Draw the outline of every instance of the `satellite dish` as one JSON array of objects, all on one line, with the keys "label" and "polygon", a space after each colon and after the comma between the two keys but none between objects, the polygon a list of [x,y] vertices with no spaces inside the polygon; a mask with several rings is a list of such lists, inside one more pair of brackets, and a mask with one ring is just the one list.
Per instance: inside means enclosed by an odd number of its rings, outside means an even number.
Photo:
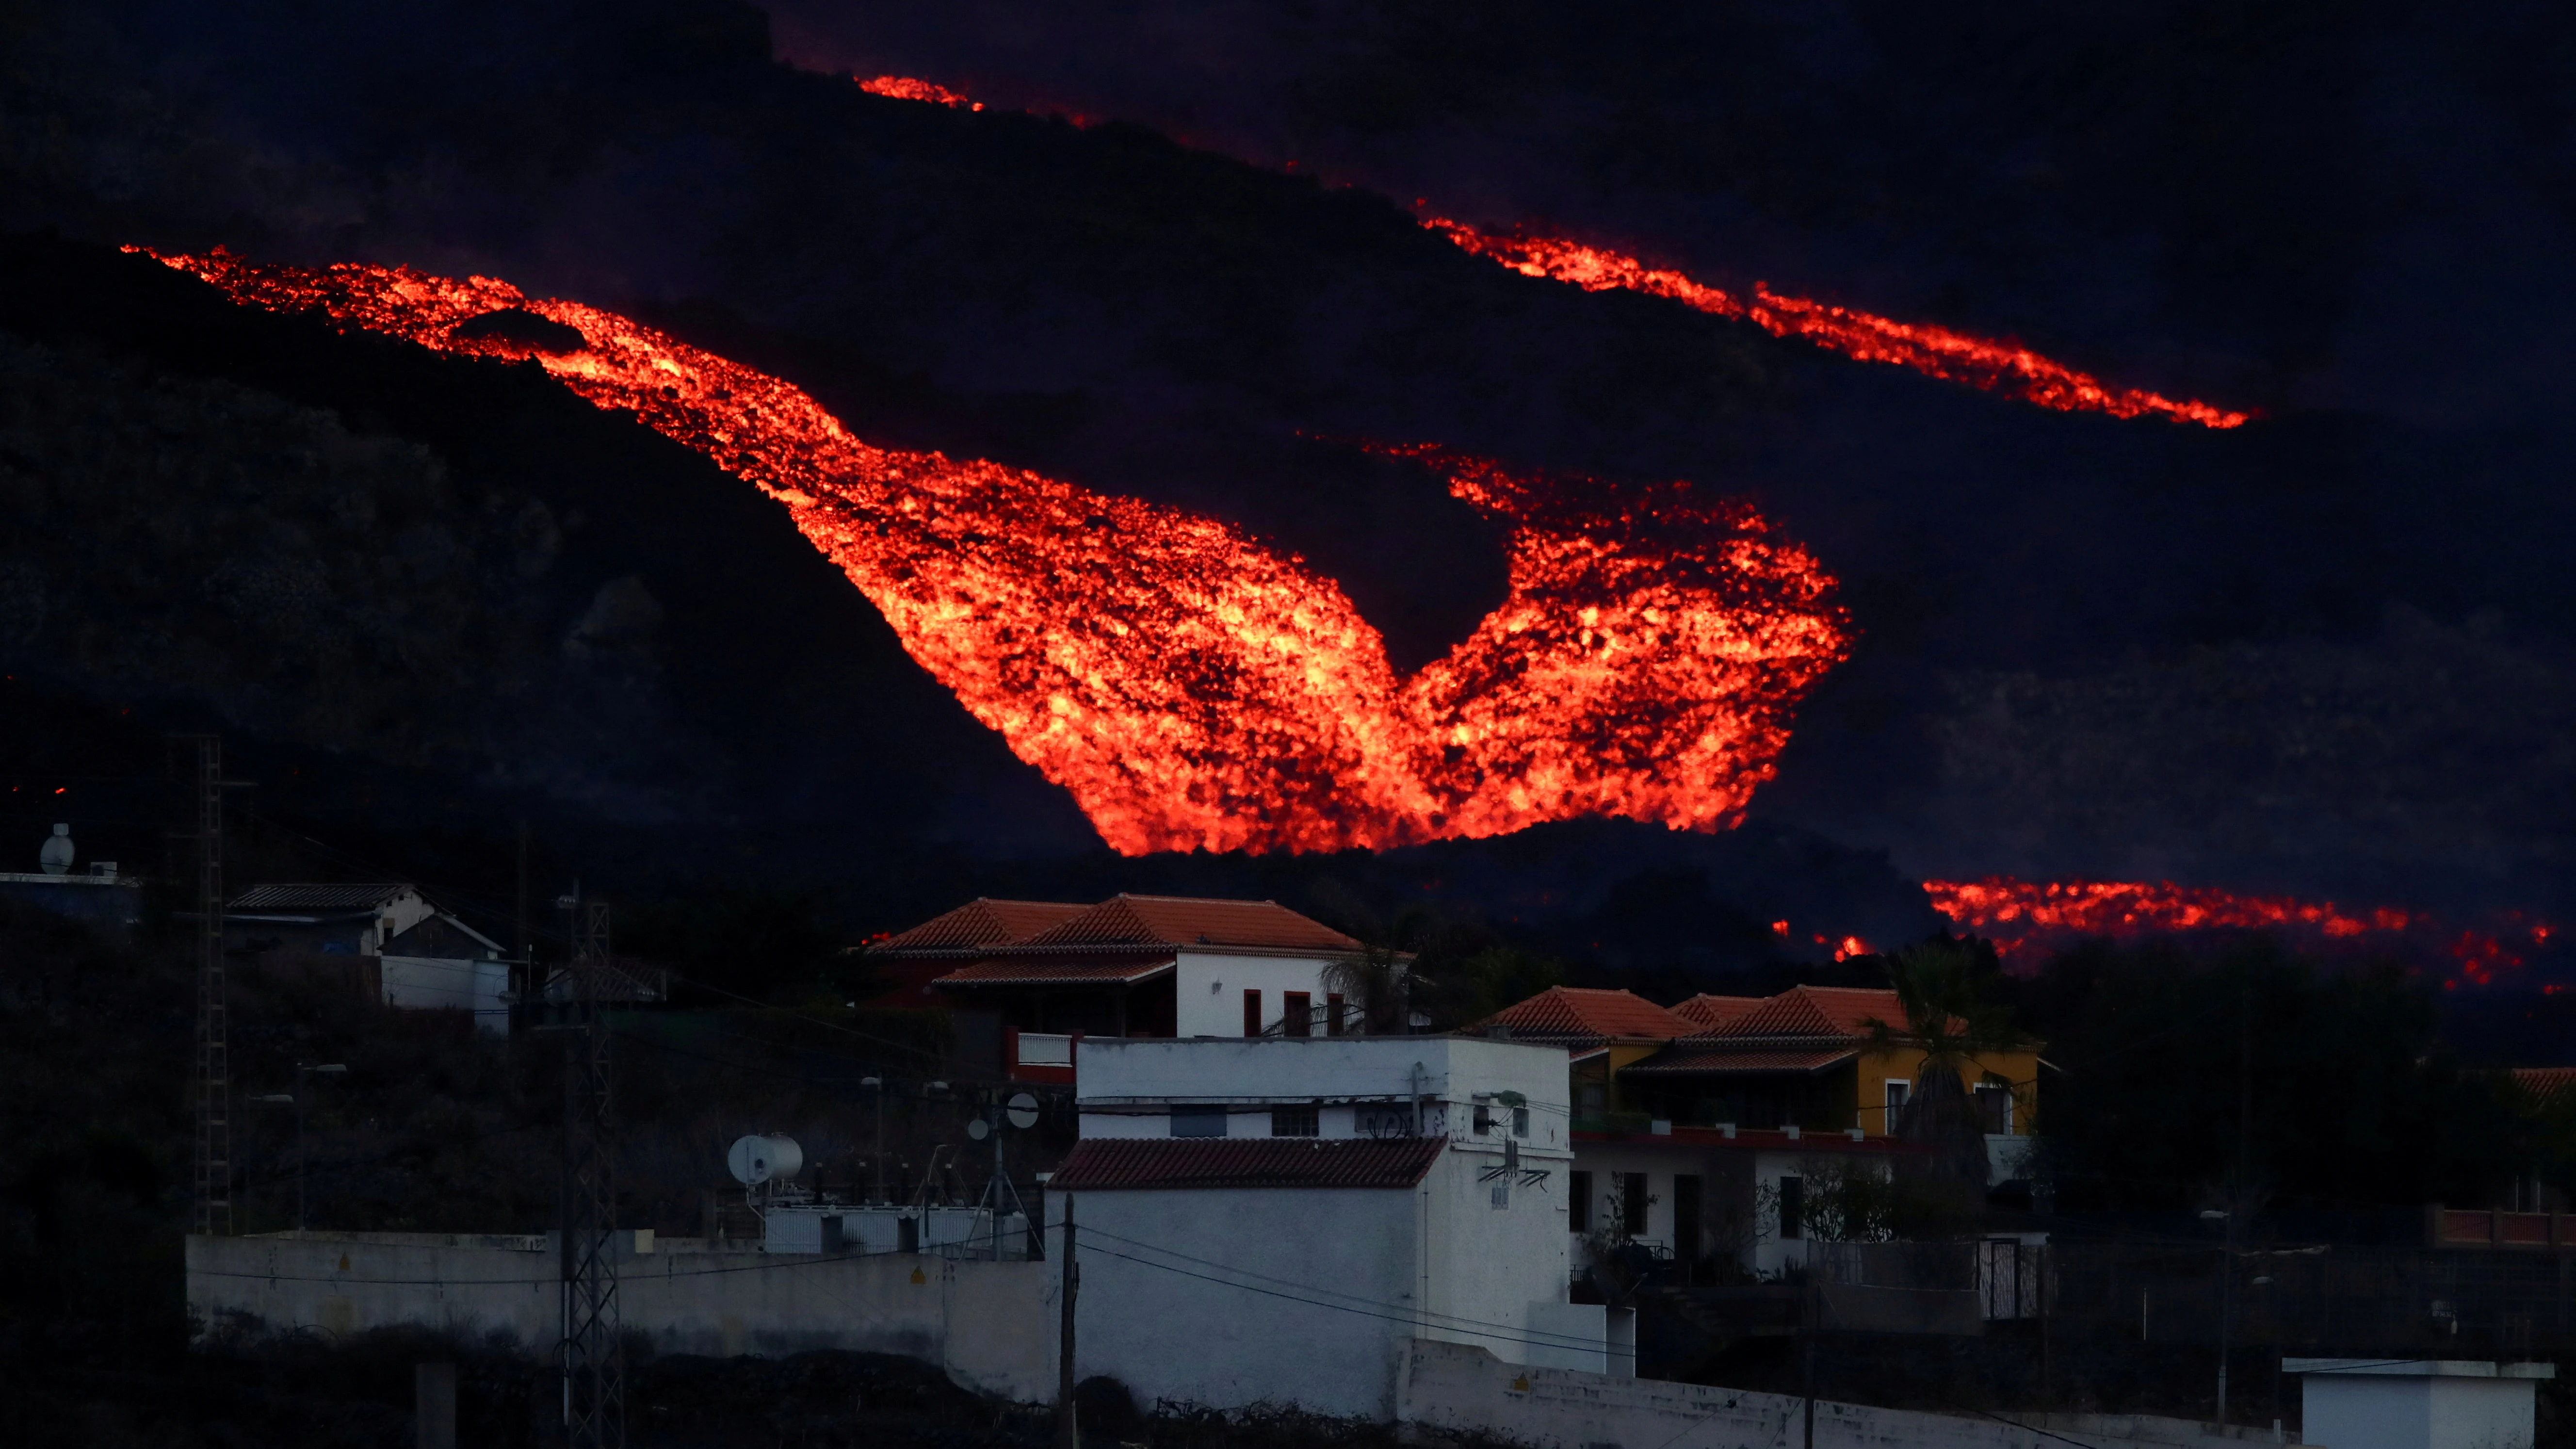
[{"label": "satellite dish", "polygon": [[1008,1102],[1008,1120],[1014,1128],[1025,1130],[1035,1126],[1039,1116],[1038,1103],[1031,1093],[1021,1092],[1014,1095]]},{"label": "satellite dish", "polygon": [[792,1179],[801,1169],[803,1162],[801,1147],[792,1139],[782,1136],[746,1135],[732,1144],[727,1156],[728,1168],[737,1181],[747,1186],[757,1185],[775,1179]]},{"label": "satellite dish", "polygon": [[981,1142],[993,1132],[990,1124],[978,1116],[967,1123],[966,1130],[971,1139]]}]

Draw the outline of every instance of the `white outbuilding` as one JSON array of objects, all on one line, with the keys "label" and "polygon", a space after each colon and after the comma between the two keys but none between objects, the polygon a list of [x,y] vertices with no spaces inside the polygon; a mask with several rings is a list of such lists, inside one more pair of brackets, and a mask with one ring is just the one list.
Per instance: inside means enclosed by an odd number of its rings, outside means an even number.
[{"label": "white outbuilding", "polygon": [[1569,1302],[1568,1172],[1571,1156],[1566,1057],[1562,1048],[1476,1038],[1311,1036],[1181,1040],[1083,1039],[1076,1060],[1081,1139],[1050,1185],[1051,1221],[1073,1209],[1079,1252],[1077,1372],[1117,1377],[1143,1402],[1236,1406],[1265,1401],[1343,1417],[1392,1418],[1403,1354],[1414,1338],[1476,1345],[1509,1363],[1633,1374],[1633,1326],[1625,1313]]},{"label": "white outbuilding", "polygon": [[2282,1372],[2302,1377],[2302,1440],[2339,1449],[2533,1449],[2537,1381],[2556,1377],[2554,1363],[2330,1358],[2284,1358]]}]

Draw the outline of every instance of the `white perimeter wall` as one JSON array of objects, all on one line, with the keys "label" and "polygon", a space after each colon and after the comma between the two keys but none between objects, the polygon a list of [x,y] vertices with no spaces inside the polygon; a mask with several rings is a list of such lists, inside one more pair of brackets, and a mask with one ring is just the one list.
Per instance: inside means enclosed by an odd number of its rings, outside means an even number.
[{"label": "white perimeter wall", "polygon": [[[663,1240],[651,1254],[629,1257],[620,1267],[619,1296],[624,1328],[649,1336],[658,1351],[717,1356],[778,1356],[824,1348],[902,1354],[938,1365],[967,1387],[1026,1401],[1052,1401],[1056,1386],[1057,1271],[1046,1262],[950,1262],[933,1256],[771,1254],[737,1244],[711,1251],[703,1239]],[[212,1329],[245,1314],[271,1330],[310,1329],[337,1335],[399,1325],[421,1325],[475,1334],[504,1329],[529,1352],[543,1355],[558,1338],[557,1255],[544,1235],[319,1234],[187,1238],[188,1301],[193,1317]]]},{"label": "white perimeter wall", "polygon": [[[1322,1414],[1389,1419],[1415,1292],[1416,1193],[1408,1190],[1095,1191],[1072,1194],[1082,1276],[1077,1297],[1076,1373],[1116,1376],[1148,1410],[1158,1400],[1226,1408],[1258,1403],[1294,1404]],[[1061,1199],[1050,1197],[1050,1216],[1061,1220]]]},{"label": "white perimeter wall", "polygon": [[[1417,1339],[1407,1350],[1399,1394],[1400,1418],[1441,1430],[1486,1436],[1541,1449],[1793,1449],[1802,1442],[1802,1401],[1796,1397],[1650,1380],[1610,1378],[1571,1370],[1516,1367],[1467,1346]],[[1819,1401],[1815,1408],[1815,1449],[2066,1449],[2066,1440],[1996,1421]]]}]

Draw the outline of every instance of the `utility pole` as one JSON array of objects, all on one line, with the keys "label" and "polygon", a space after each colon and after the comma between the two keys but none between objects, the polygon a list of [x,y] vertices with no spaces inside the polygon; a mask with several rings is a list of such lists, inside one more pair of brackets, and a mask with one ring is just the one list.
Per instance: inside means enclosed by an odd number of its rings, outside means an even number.
[{"label": "utility pole", "polygon": [[1808,1265],[1800,1334],[1802,1358],[1803,1436],[1804,1449],[1814,1449],[1815,1378],[1816,1338],[1820,1316],[1820,1290],[1816,1264],[1810,1260]]},{"label": "utility pole", "polygon": [[1076,1298],[1080,1276],[1075,1257],[1076,1240],[1073,1196],[1067,1193],[1063,1199],[1059,1366],[1059,1449],[1079,1449],[1074,1393],[1075,1375]]},{"label": "utility pole", "polygon": [[580,901],[577,890],[559,902],[571,913],[573,955],[566,974],[569,1000],[548,1005],[564,1043],[564,1108],[560,1195],[560,1316],[565,1428],[570,1449],[624,1449],[625,1434],[610,1132],[609,1036],[604,1008],[609,976],[609,912],[607,906]]}]

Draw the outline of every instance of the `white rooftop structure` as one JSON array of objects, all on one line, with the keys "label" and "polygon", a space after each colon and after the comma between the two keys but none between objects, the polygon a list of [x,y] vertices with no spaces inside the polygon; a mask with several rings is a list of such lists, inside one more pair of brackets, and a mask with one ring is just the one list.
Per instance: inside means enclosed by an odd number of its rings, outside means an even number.
[{"label": "white rooftop structure", "polygon": [[2284,1358],[2282,1372],[2303,1378],[2303,1441],[2339,1449],[2533,1449],[2536,1381],[2555,1378],[2554,1363],[2332,1358]]}]

